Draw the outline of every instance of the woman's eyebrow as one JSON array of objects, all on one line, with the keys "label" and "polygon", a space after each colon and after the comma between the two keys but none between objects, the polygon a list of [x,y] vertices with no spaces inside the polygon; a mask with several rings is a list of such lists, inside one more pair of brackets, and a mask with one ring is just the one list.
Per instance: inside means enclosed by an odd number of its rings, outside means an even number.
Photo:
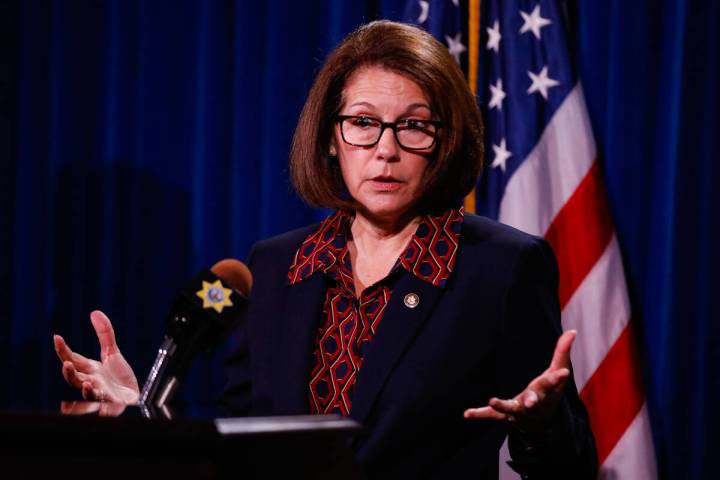
[{"label": "woman's eyebrow", "polygon": [[[432,111],[429,105],[425,103],[413,103],[404,108],[404,113],[410,112],[418,109],[422,108],[426,109],[431,112]],[[347,108],[358,107],[364,107],[374,109],[375,105],[365,101],[358,101],[360,102],[355,102],[347,106]]]},{"label": "woman's eyebrow", "polygon": [[429,105],[425,103],[414,103],[409,105],[408,105],[405,110],[406,112],[420,108],[424,108],[428,110],[428,111],[432,111]]},{"label": "woman's eyebrow", "polygon": [[356,102],[349,105],[348,104],[348,108],[352,107],[361,106],[367,107],[372,109],[376,107],[372,104],[368,102],[362,101],[358,102]]}]

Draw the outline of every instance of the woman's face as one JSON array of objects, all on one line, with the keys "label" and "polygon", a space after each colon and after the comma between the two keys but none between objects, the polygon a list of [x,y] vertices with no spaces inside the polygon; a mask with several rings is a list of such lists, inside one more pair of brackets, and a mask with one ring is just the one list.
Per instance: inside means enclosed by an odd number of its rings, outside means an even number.
[{"label": "woman's face", "polygon": [[[340,124],[337,123],[331,143],[330,153],[337,155],[345,184],[349,192],[359,205],[359,211],[366,217],[380,221],[395,221],[411,212],[419,199],[421,181],[433,149],[419,150],[405,150],[398,144],[392,130],[388,128],[384,130],[377,144],[367,147],[352,146],[343,140]],[[394,122],[407,119],[432,120],[429,100],[418,84],[399,74],[379,67],[366,67],[354,72],[348,80],[343,91],[343,105],[339,115],[371,117],[384,122]]]}]

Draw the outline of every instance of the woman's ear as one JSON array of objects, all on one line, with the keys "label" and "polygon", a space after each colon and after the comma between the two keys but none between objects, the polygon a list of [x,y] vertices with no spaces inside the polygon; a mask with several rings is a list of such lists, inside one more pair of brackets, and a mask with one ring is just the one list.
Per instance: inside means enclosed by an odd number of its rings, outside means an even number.
[{"label": "woman's ear", "polygon": [[337,149],[336,145],[335,138],[331,138],[329,144],[329,148],[328,153],[329,151],[329,156],[334,157],[338,156],[337,155]]}]

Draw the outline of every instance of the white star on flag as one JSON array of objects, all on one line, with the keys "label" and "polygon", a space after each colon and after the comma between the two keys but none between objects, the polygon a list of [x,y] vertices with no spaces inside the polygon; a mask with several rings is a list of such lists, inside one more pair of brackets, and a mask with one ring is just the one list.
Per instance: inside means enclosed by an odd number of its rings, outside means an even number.
[{"label": "white star on flag", "polygon": [[461,39],[461,32],[458,32],[454,38],[446,34],[445,38],[448,45],[449,52],[455,57],[457,63],[460,64],[460,55],[468,49],[462,44]]},{"label": "white star on flag", "polygon": [[499,51],[499,44],[502,37],[500,33],[498,20],[495,20],[492,28],[486,26],[486,30],[488,34],[487,49],[497,52]]},{"label": "white star on flag", "polygon": [[548,89],[556,86],[560,84],[560,82],[548,77],[548,67],[545,65],[537,75],[529,71],[527,72],[533,82],[526,92],[529,94],[536,92],[540,92],[544,99],[547,100]]},{"label": "white star on flag", "polygon": [[539,29],[552,23],[549,19],[544,18],[540,16],[540,5],[537,5],[530,14],[520,10],[520,14],[523,18],[524,22],[519,32],[522,34],[531,31],[538,40],[542,37]]},{"label": "white star on flag", "polygon": [[503,89],[502,83],[502,79],[498,79],[495,85],[490,84],[489,86],[491,93],[491,99],[488,105],[490,109],[495,108],[502,110],[502,102],[506,95]]},{"label": "white star on flag", "polygon": [[421,25],[422,24],[427,20],[429,12],[429,2],[425,0],[419,0],[419,5],[421,9],[421,12],[417,20],[417,23]]},{"label": "white star on flag", "polygon": [[499,146],[493,144],[492,146],[495,156],[491,165],[492,168],[500,167],[501,171],[505,173],[506,167],[506,163],[507,159],[511,157],[511,152],[507,150],[506,145],[506,140],[504,137],[501,141]]}]

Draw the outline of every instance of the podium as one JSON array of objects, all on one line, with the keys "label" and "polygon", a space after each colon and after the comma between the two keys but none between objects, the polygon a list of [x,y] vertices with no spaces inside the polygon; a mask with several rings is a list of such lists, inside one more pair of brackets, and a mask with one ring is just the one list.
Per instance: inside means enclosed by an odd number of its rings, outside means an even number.
[{"label": "podium", "polygon": [[5,478],[88,478],[97,479],[118,478],[198,478],[207,479],[224,478],[251,479],[267,478],[358,479],[363,478],[349,446],[351,439],[362,431],[360,425],[353,420],[333,415],[278,417],[218,418],[150,418],[137,407],[117,407],[123,410],[118,416],[104,416],[96,412],[82,415],[63,415],[56,413],[0,412],[0,434],[4,440],[0,452],[0,477]]}]

